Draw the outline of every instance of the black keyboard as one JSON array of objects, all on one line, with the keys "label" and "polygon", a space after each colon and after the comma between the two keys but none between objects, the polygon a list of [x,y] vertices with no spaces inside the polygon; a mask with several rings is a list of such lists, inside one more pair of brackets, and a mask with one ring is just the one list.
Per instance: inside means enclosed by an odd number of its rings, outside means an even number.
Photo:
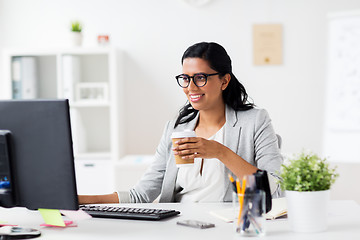
[{"label": "black keyboard", "polygon": [[80,205],[79,208],[89,214],[93,217],[98,218],[112,218],[123,219],[146,220],[159,220],[171,217],[180,214],[180,212],[175,210],[158,209],[138,208],[121,207],[109,206],[104,206],[84,205]]}]

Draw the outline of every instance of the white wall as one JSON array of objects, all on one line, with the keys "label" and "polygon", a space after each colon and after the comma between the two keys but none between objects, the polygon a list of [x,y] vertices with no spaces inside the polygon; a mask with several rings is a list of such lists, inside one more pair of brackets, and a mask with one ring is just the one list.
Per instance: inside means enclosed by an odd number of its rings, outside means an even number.
[{"label": "white wall", "polygon": [[[287,153],[297,152],[304,148],[311,149],[316,152],[321,152],[324,107],[327,54],[327,12],[360,9],[360,0],[214,0],[209,4],[201,8],[194,8],[179,0],[131,0],[0,0],[0,50],[11,47],[53,47],[66,45],[68,29],[71,20],[77,19],[84,23],[84,46],[95,46],[97,34],[109,34],[111,43],[125,52],[126,103],[125,121],[127,125],[126,135],[127,141],[126,150],[127,154],[150,154],[154,153],[166,121],[174,117],[185,101],[182,91],[177,85],[174,76],[181,72],[180,59],[184,50],[191,44],[201,41],[216,41],[224,46],[233,60],[233,71],[247,88],[249,94],[257,105],[268,110],[272,118],[275,129],[283,138],[283,150]],[[284,31],[284,64],[277,66],[253,66],[252,61],[252,48],[251,29],[253,23],[282,23]]]}]

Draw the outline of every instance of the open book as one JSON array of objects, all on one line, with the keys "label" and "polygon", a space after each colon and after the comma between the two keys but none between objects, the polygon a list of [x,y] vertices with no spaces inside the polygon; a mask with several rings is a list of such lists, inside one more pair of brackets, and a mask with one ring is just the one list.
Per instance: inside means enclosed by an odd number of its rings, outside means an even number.
[{"label": "open book", "polygon": [[[272,210],[265,214],[266,219],[268,220],[272,220],[280,218],[286,217],[287,213],[287,205],[286,198],[274,198],[276,199],[272,199]],[[226,222],[233,222],[238,213],[234,212],[234,208],[231,207],[229,208],[222,209],[210,211],[210,214],[219,218],[225,221]]]}]

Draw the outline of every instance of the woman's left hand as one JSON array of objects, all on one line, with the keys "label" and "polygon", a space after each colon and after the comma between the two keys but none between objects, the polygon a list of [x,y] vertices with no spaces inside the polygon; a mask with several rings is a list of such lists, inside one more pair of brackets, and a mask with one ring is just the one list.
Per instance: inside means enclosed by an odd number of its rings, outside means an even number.
[{"label": "woman's left hand", "polygon": [[221,144],[216,141],[212,140],[207,140],[203,138],[199,137],[191,137],[189,138],[184,138],[177,141],[178,146],[174,148],[173,149],[175,155],[180,155],[183,159],[204,158],[216,158],[220,159],[221,154],[225,146]]}]

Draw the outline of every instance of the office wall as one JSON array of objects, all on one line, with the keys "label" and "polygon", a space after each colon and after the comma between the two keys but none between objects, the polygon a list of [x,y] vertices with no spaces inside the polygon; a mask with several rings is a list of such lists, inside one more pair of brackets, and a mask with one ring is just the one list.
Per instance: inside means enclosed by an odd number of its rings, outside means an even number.
[{"label": "office wall", "polygon": [[[212,0],[209,4],[199,8],[192,7],[180,0],[134,0],[130,1],[120,0],[0,0],[0,49],[16,47],[54,47],[68,45],[68,28],[71,20],[77,19],[84,23],[84,46],[96,46],[96,35],[109,33],[111,44],[124,51],[124,70],[126,93],[126,111],[124,115],[126,126],[126,153],[131,154],[150,154],[154,153],[166,121],[176,116],[178,110],[186,101],[181,89],[176,84],[174,76],[181,73],[180,57],[188,45],[201,41],[216,41],[224,46],[233,60],[233,71],[246,87],[250,96],[259,107],[267,109],[273,121],[275,129],[283,138],[283,152],[288,153],[297,152],[304,148],[311,149],[316,152],[321,152],[323,127],[327,54],[327,12],[360,9],[360,0]],[[284,31],[284,64],[276,66],[253,66],[252,61],[252,25],[256,23],[282,23]]]}]

